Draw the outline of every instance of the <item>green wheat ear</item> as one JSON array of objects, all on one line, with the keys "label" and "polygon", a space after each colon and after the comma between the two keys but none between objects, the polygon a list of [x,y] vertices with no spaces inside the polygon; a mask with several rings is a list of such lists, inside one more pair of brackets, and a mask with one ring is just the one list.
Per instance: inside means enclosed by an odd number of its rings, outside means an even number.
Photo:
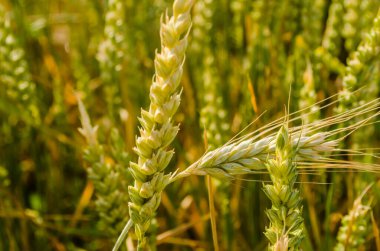
[{"label": "green wheat ear", "polygon": [[[129,197],[125,195],[127,192],[125,186],[132,181],[131,175],[125,167],[129,162],[130,158],[125,149],[123,139],[119,134],[118,130],[114,129],[111,132],[111,149],[108,149],[106,145],[100,144],[98,141],[97,131],[98,127],[91,125],[90,118],[81,100],[77,96],[82,127],[78,131],[86,138],[87,145],[83,153],[83,157],[89,165],[87,169],[88,177],[94,185],[96,198],[95,203],[96,210],[99,216],[99,220],[98,224],[101,230],[105,231],[108,236],[114,239],[128,221],[128,209],[127,205]],[[112,161],[107,161],[107,159],[112,159]]]},{"label": "green wheat ear", "polygon": [[119,113],[122,108],[122,104],[120,82],[121,81],[120,74],[122,70],[122,66],[126,50],[126,39],[125,34],[126,32],[125,15],[124,11],[125,7],[124,1],[120,0],[107,0],[107,9],[105,17],[104,40],[100,43],[97,58],[99,62],[101,71],[101,79],[104,85],[105,97],[107,102],[108,114],[113,121],[113,122],[118,121]]},{"label": "green wheat ear", "polygon": [[341,113],[345,111],[350,108],[355,107],[360,101],[353,93],[365,84],[365,75],[367,71],[368,66],[373,64],[376,60],[380,52],[380,10],[373,22],[372,28],[370,30],[367,35],[358,46],[357,50],[352,53],[347,60],[347,66],[346,66],[342,84],[343,88],[339,93],[339,97],[342,99],[337,110],[337,113]]},{"label": "green wheat ear", "polygon": [[289,135],[287,126],[282,126],[279,131],[276,137],[276,145],[275,158],[268,160],[266,166],[269,172],[273,184],[264,186],[264,191],[268,197],[272,202],[272,207],[266,211],[268,217],[270,221],[270,226],[266,228],[265,235],[270,240],[269,250],[299,250],[300,244],[304,236],[301,199],[299,190],[294,188],[294,185],[298,175],[297,168],[294,162],[295,154],[295,148]]},{"label": "green wheat ear", "polygon": [[0,109],[8,113],[9,111],[9,107],[12,107],[10,115],[25,122],[29,125],[35,126],[39,126],[41,122],[40,112],[38,107],[37,88],[36,83],[33,81],[30,73],[25,51],[21,45],[16,33],[14,31],[12,25],[13,20],[11,17],[11,13],[6,11],[0,3],[0,102]]}]

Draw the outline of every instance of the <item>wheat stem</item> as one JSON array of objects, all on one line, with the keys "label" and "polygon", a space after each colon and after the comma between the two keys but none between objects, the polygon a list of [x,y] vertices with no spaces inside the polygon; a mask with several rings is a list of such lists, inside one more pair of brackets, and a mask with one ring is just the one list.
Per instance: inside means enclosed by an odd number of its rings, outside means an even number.
[{"label": "wheat stem", "polygon": [[130,218],[127,223],[123,229],[116,242],[115,243],[114,247],[113,247],[112,251],[117,251],[119,249],[127,235],[130,229],[133,225],[133,222]]},{"label": "wheat stem", "polygon": [[210,218],[212,230],[212,234],[214,246],[214,250],[217,251],[219,251],[218,236],[217,232],[216,219],[216,213],[214,199],[214,194],[212,180],[211,176],[207,176],[206,179],[207,180],[208,192],[209,202]]}]

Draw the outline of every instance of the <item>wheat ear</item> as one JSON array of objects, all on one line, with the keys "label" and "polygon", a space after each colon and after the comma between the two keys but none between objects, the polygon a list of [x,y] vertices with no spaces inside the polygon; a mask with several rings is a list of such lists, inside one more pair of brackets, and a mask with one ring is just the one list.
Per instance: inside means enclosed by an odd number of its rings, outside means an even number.
[{"label": "wheat ear", "polygon": [[359,88],[364,85],[363,80],[368,65],[372,64],[377,58],[380,52],[380,9],[374,21],[371,29],[358,47],[356,51],[352,53],[347,61],[347,64],[344,77],[343,78],[343,90],[339,94],[341,98],[341,103],[337,111],[337,112],[341,112],[346,110],[354,106],[358,101],[353,92]]},{"label": "wheat ear", "polygon": [[164,174],[164,170],[169,163],[175,151],[167,149],[176,136],[179,129],[178,125],[174,125],[172,119],[180,104],[180,93],[178,89],[182,75],[185,58],[185,53],[188,42],[188,35],[191,25],[191,17],[190,12],[193,0],[175,0],[173,6],[173,16],[169,18],[167,13],[161,22],[160,34],[161,38],[161,53],[156,53],[155,62],[155,75],[150,90],[150,106],[148,111],[142,110],[139,120],[141,125],[140,132],[140,136],[136,140],[136,146],[134,149],[138,156],[138,162],[130,162],[130,170],[135,180],[134,186],[128,187],[130,197],[129,208],[130,217],[135,226],[135,230],[138,240],[138,249],[144,249],[146,245],[146,239],[145,234],[151,222],[160,203],[162,191],[169,182],[170,174]]},{"label": "wheat ear", "polygon": [[97,141],[97,126],[92,126],[89,116],[82,102],[77,95],[79,109],[82,126],[79,130],[82,135],[86,138],[87,146],[84,151],[84,159],[88,162],[89,166],[87,169],[89,179],[94,183],[96,198],[95,202],[96,210],[100,218],[99,223],[100,228],[106,231],[109,236],[115,238],[124,225],[129,220],[125,216],[128,212],[127,204],[128,196],[125,196],[126,184],[131,181],[131,176],[124,167],[130,160],[128,155],[124,150],[124,143],[117,130],[113,129],[111,133],[112,149],[111,155],[114,161],[105,161],[109,155],[104,146]]},{"label": "wheat ear", "polygon": [[369,224],[370,219],[371,215],[371,207],[362,203],[363,196],[367,193],[371,186],[370,184],[363,192],[354,202],[353,207],[348,214],[344,216],[342,220],[342,224],[339,230],[337,237],[337,243],[335,247],[334,246],[334,251],[355,250],[363,250],[359,248],[362,247],[366,240],[367,235],[370,233]]},{"label": "wheat ear", "polygon": [[109,116],[110,116],[114,123],[117,117],[119,119],[119,113],[122,107],[122,101],[120,91],[121,91],[120,84],[120,74],[126,49],[126,39],[125,35],[126,31],[125,18],[125,5],[123,0],[107,0],[107,9],[105,17],[104,40],[100,43],[97,56],[100,65],[101,73],[101,78],[103,82],[108,109]]},{"label": "wheat ear", "polygon": [[359,31],[360,11],[360,2],[362,1],[356,0],[353,0],[349,1],[343,1],[343,7],[345,11],[344,15],[343,16],[343,21],[344,25],[342,27],[341,34],[345,41],[344,45],[347,51],[351,52],[355,49],[357,45],[360,32]]},{"label": "wheat ear", "polygon": [[40,111],[39,110],[37,94],[37,85],[32,81],[32,77],[29,71],[29,67],[25,57],[25,51],[20,45],[17,35],[13,31],[11,23],[12,20],[11,13],[6,11],[0,3],[0,90],[0,109],[9,112],[9,108],[13,111],[11,115],[16,118],[26,122],[30,125],[37,126],[41,123]]},{"label": "wheat ear", "polygon": [[295,162],[295,149],[294,142],[291,138],[286,125],[280,128],[276,138],[276,142],[275,157],[267,162],[266,166],[273,184],[264,186],[264,191],[268,197],[272,202],[272,207],[266,211],[268,217],[270,221],[270,226],[266,229],[265,234],[270,242],[269,250],[299,250],[299,245],[304,237],[303,226],[302,210],[300,194],[299,190],[294,188],[298,173]]},{"label": "wheat ear", "polygon": [[343,24],[343,0],[333,0],[329,8],[327,21],[325,30],[322,41],[322,46],[334,57],[338,55],[340,51],[341,43],[340,31]]},{"label": "wheat ear", "polygon": [[303,75],[303,81],[304,85],[303,86],[300,90],[300,98],[298,102],[301,108],[310,106],[313,108],[310,108],[316,111],[314,112],[309,114],[309,116],[305,116],[303,121],[307,124],[319,119],[320,114],[319,113],[319,107],[318,105],[314,105],[317,101],[317,94],[315,88],[314,70],[311,61],[308,59],[306,63],[306,67],[305,71]]},{"label": "wheat ear", "polygon": [[[346,136],[336,139],[336,136],[342,134],[348,135],[357,129],[367,124],[379,114],[380,99],[376,99],[372,101],[337,115],[308,124],[289,128],[289,132],[292,141],[291,145],[296,146],[295,158],[298,163],[298,167],[307,168],[356,168],[367,171],[379,170],[377,165],[373,164],[365,164],[336,160],[326,157],[326,155],[335,151],[346,151],[338,148],[339,143]],[[251,174],[265,170],[265,164],[268,158],[273,158],[275,153],[276,143],[276,132],[282,125],[283,118],[281,118],[247,135],[231,141],[221,147],[207,153],[187,168],[173,175],[171,182],[190,175],[209,175],[221,178],[229,178],[239,174]],[[301,110],[294,114],[289,115],[289,122],[300,120],[310,113],[299,114],[304,112]],[[330,127],[335,126],[353,119],[362,117],[351,125],[344,128],[332,129]],[[368,115],[368,118],[363,118],[364,113]],[[336,104],[339,100],[338,100],[328,105]]]}]

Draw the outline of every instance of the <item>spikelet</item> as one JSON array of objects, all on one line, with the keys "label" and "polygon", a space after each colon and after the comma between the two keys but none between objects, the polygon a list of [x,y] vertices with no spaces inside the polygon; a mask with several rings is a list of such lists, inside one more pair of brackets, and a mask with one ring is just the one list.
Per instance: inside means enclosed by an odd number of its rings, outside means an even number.
[{"label": "spikelet", "polygon": [[189,0],[175,0],[173,6],[173,16],[169,18],[166,14],[162,21],[160,33],[161,37],[161,53],[156,53],[155,64],[155,76],[150,91],[150,97],[151,103],[148,111],[142,110],[140,120],[141,128],[139,137],[137,137],[135,151],[139,157],[137,163],[130,162],[130,170],[135,180],[134,186],[129,186],[129,194],[131,200],[129,204],[129,214],[135,226],[135,230],[139,243],[138,245],[139,249],[144,249],[146,245],[146,239],[145,234],[149,227],[161,200],[161,192],[169,182],[170,174],[165,175],[164,170],[169,163],[175,151],[167,149],[172,141],[173,141],[180,127],[173,125],[173,116],[177,110],[180,102],[180,94],[178,91],[183,70],[182,68],[185,58],[185,53],[188,41],[188,35],[191,24],[191,19],[190,12],[193,1]]}]

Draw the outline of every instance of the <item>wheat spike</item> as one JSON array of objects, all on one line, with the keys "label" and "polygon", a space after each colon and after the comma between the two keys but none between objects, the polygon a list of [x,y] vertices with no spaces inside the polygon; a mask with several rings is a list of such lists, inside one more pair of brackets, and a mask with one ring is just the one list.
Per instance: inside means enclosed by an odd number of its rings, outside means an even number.
[{"label": "wheat spike", "polygon": [[174,154],[174,150],[169,150],[169,146],[176,136],[179,129],[178,125],[174,125],[172,119],[180,104],[180,93],[178,90],[183,70],[183,66],[185,59],[185,53],[188,42],[188,36],[191,25],[191,17],[190,12],[193,2],[192,0],[175,0],[173,6],[173,16],[169,18],[168,14],[162,19],[160,32],[161,38],[161,53],[156,53],[155,62],[155,75],[150,90],[150,106],[148,111],[142,110],[140,119],[140,135],[136,140],[136,146],[134,149],[138,156],[138,162],[130,162],[130,170],[135,180],[134,186],[129,186],[129,193],[131,201],[129,203],[129,214],[135,226],[135,232],[139,241],[138,248],[143,250],[146,245],[146,239],[145,234],[153,218],[161,200],[161,193],[168,183],[171,175],[163,173]]}]

